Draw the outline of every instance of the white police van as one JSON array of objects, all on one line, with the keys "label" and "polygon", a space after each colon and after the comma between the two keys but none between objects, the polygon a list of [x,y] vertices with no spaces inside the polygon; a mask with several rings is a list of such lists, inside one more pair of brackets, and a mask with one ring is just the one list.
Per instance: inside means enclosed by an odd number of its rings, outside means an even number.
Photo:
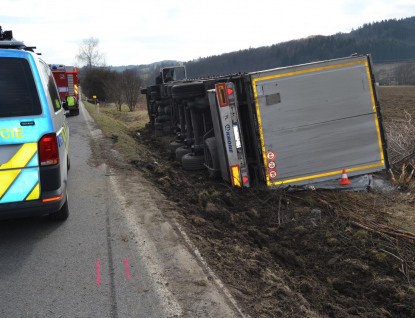
[{"label": "white police van", "polygon": [[68,152],[69,132],[64,111],[51,70],[48,65],[33,52],[34,47],[28,47],[13,38],[12,31],[2,31],[0,26],[0,219],[7,219],[38,215],[49,214],[50,218],[56,220],[64,220],[68,218],[67,172],[69,168],[69,156]]}]

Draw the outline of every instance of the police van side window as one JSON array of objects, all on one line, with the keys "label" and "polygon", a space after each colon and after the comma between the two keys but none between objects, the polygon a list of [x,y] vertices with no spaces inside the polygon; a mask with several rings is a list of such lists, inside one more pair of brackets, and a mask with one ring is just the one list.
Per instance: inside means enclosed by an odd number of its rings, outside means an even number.
[{"label": "police van side window", "polygon": [[36,87],[30,66],[27,60],[19,58],[5,57],[0,57],[0,117],[10,117],[36,115],[40,115],[42,111],[38,93]]},{"label": "police van side window", "polygon": [[53,77],[53,75],[48,65],[42,63],[43,69],[45,73],[46,77],[45,78],[47,82],[47,86],[52,102],[55,112],[59,111],[61,108],[60,98]]}]

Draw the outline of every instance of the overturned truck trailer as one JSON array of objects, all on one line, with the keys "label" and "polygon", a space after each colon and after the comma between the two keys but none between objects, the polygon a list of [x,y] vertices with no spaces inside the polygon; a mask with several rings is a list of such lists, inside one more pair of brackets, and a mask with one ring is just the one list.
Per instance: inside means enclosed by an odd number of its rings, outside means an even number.
[{"label": "overturned truck trailer", "polygon": [[[265,184],[270,188],[301,186],[353,187],[326,182],[341,177],[344,168],[349,177],[368,174],[388,168],[387,148],[370,55],[362,55],[256,72],[201,79],[189,81],[184,78],[178,81],[164,79],[162,69],[158,84],[142,90],[146,94],[150,120],[156,131],[177,134],[177,140],[170,145],[177,158],[182,161],[184,169],[191,170],[207,168],[210,176],[221,177],[236,186],[250,186],[256,184]],[[174,68],[169,68],[169,72],[175,72]]]}]

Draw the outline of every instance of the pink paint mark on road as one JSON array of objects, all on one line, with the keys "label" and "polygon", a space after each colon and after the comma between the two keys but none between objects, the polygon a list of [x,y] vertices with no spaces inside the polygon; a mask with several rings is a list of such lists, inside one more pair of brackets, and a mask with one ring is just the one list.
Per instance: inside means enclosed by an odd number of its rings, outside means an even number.
[{"label": "pink paint mark on road", "polygon": [[130,279],[129,264],[128,258],[125,258],[125,265],[126,275],[127,279]]},{"label": "pink paint mark on road", "polygon": [[99,259],[96,263],[96,267],[97,273],[96,281],[97,285],[100,285],[100,261]]}]

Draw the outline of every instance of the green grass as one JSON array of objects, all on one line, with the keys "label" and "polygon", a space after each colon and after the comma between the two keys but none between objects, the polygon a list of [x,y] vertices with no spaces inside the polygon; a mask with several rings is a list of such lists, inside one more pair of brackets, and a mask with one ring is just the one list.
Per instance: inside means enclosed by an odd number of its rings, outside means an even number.
[{"label": "green grass", "polygon": [[138,108],[132,112],[130,112],[127,106],[123,105],[121,112],[116,110],[115,106],[111,104],[103,106],[101,105],[98,113],[95,105],[91,103],[84,101],[84,105],[91,116],[103,132],[105,136],[113,139],[116,148],[128,162],[135,161],[143,161],[147,158],[152,155],[147,148],[139,143],[139,136],[137,139],[136,135],[138,130],[143,129],[148,119],[147,111],[142,109]]}]

